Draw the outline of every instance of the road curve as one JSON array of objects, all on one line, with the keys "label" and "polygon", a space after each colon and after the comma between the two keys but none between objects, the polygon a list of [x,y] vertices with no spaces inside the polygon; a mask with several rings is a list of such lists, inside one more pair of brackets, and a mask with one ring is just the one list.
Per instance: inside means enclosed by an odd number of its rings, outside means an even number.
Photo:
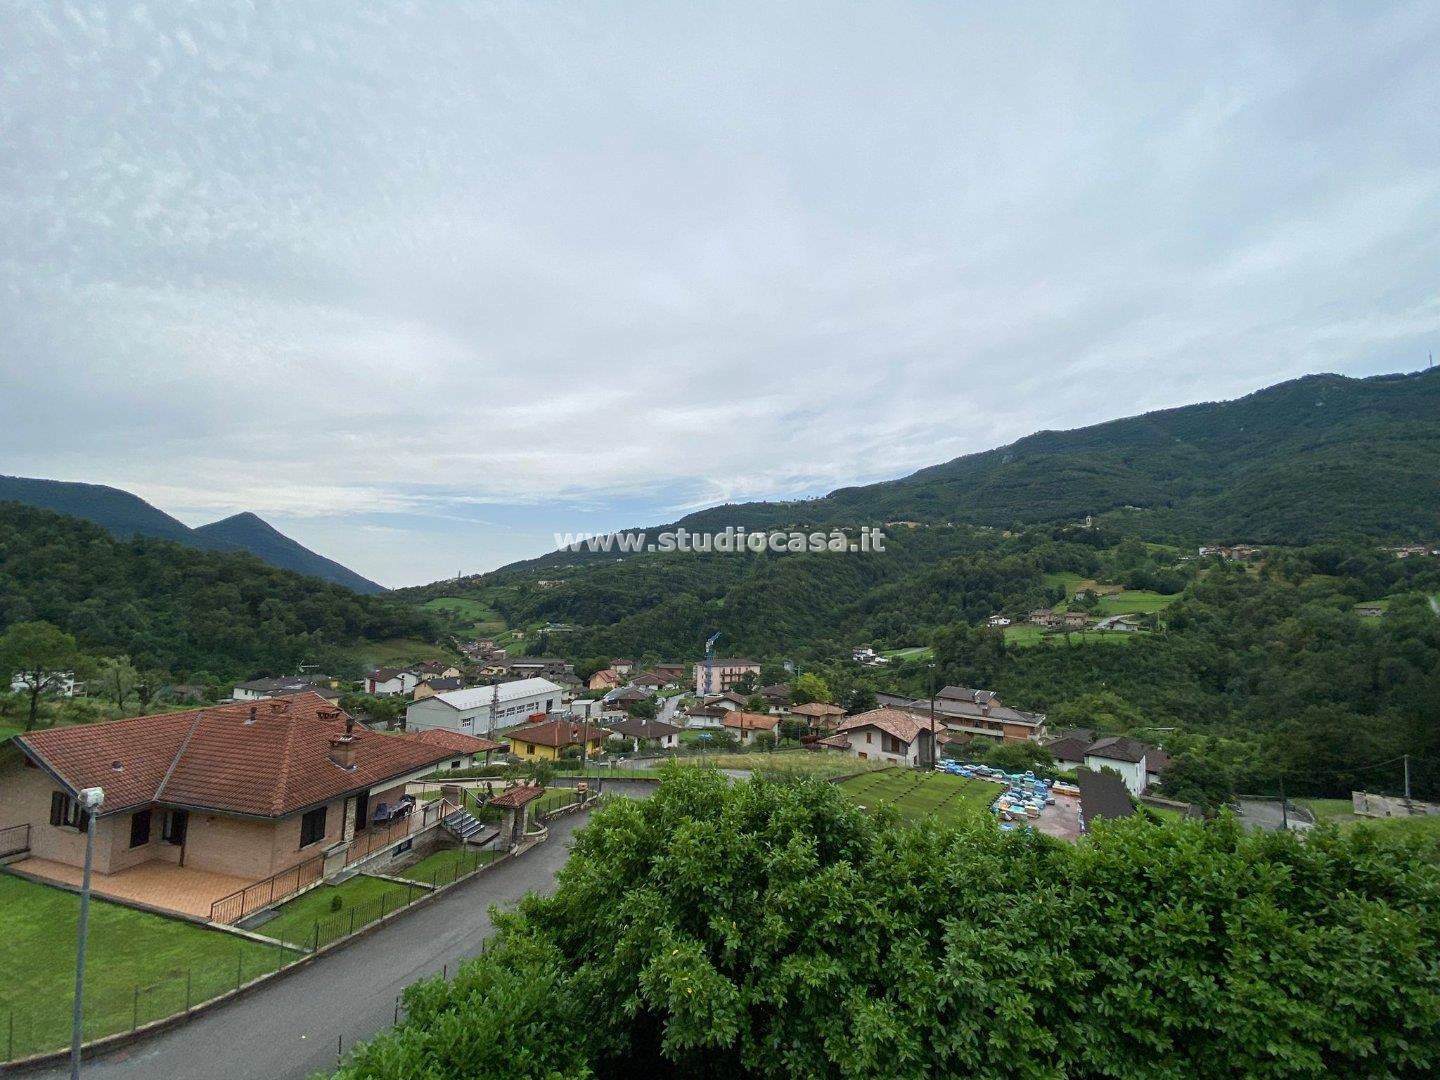
[{"label": "road curve", "polygon": [[[478,953],[492,931],[489,904],[512,905],[529,892],[548,893],[569,854],[571,834],[589,818],[585,813],[556,819],[548,842],[448,890],[442,897],[244,997],[158,1036],[84,1064],[83,1076],[97,1080],[302,1080],[335,1066],[338,1037],[347,1048],[392,1025],[396,998],[406,986]],[[67,1068],[27,1074],[58,1078],[69,1076]]]}]

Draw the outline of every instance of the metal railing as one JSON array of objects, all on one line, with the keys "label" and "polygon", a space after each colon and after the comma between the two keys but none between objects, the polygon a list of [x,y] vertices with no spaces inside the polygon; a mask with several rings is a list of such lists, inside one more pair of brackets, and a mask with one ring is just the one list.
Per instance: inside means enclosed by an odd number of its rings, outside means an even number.
[{"label": "metal railing", "polygon": [[7,827],[0,829],[0,857],[6,857],[28,851],[30,846],[30,827],[29,823]]},{"label": "metal railing", "polygon": [[210,919],[214,922],[232,924],[252,913],[293,894],[323,877],[325,857],[322,853],[293,867],[250,885],[216,901],[211,906]]},{"label": "metal railing", "polygon": [[444,817],[458,809],[456,805],[443,798],[420,806],[419,813],[413,811],[398,821],[379,828],[371,827],[355,835],[345,857],[345,864],[349,866],[364,860],[374,853],[438,825]]}]

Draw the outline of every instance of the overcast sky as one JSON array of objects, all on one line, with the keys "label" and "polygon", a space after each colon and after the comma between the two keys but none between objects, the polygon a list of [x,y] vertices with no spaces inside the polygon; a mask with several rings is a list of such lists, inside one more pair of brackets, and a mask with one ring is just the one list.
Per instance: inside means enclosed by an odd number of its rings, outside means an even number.
[{"label": "overcast sky", "polygon": [[1031,433],[1245,392],[1311,371],[1369,374],[1422,367],[1440,324],[1440,4],[1113,5],[164,3],[5,5],[0,29],[0,472],[117,484],[195,525],[245,508],[385,585],[415,583],[547,551],[553,533],[655,523],[718,500],[801,496],[904,472]]}]

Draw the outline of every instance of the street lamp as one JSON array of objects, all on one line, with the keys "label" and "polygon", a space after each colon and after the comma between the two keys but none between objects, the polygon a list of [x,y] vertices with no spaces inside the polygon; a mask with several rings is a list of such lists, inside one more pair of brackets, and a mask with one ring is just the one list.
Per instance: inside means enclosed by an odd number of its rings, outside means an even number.
[{"label": "street lamp", "polygon": [[99,787],[84,788],[79,792],[78,800],[86,819],[86,843],[79,916],[77,957],[72,1019],[71,1062],[71,1079],[78,1080],[80,1073],[82,1034],[83,996],[94,836],[96,817],[104,799],[103,789]]}]

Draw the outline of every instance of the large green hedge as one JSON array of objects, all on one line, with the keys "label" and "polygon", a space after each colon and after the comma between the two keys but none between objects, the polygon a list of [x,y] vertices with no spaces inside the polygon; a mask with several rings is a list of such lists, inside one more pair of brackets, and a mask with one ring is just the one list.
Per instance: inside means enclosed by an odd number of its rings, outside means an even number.
[{"label": "large green hedge", "polygon": [[498,939],[451,981],[429,980],[408,991],[403,1025],[357,1050],[339,1075],[346,1078],[839,1076],[844,1077],[1422,1077],[1440,1069],[1440,871],[1407,848],[1384,846],[1368,833],[1319,832],[1302,843],[1287,835],[1244,835],[1230,824],[1117,822],[1074,847],[981,824],[963,831],[900,827],[883,816],[866,816],[823,782],[727,784],[721,776],[674,770],[652,800],[608,804],[580,834],[555,896],[531,899],[502,920]]}]

